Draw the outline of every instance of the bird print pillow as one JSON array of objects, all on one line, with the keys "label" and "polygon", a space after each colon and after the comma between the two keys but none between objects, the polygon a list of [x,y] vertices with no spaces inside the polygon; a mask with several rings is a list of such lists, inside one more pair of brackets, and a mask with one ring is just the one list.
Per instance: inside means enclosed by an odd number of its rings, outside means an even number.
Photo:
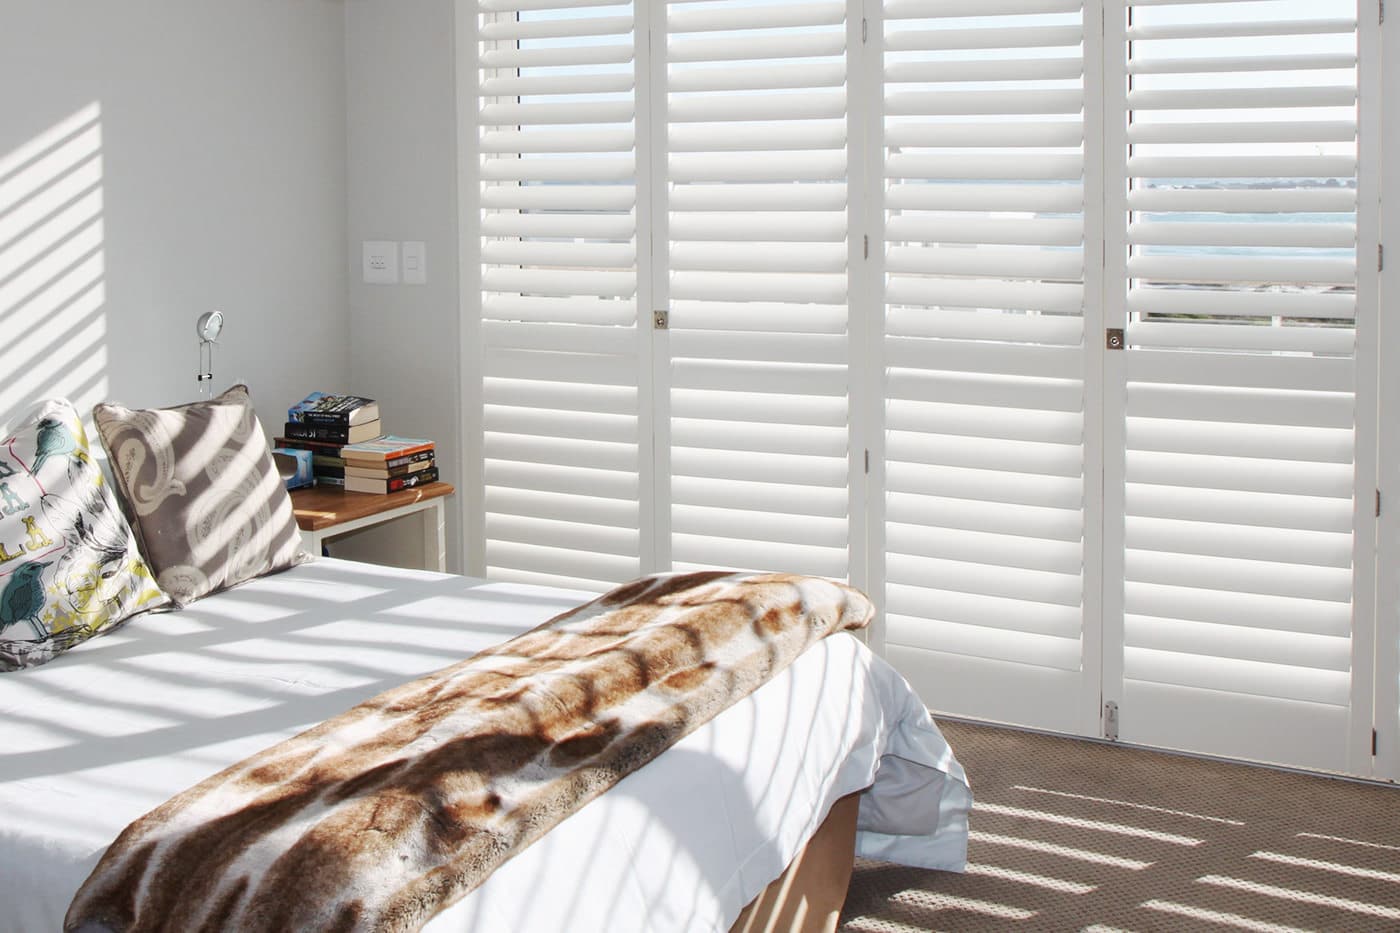
[{"label": "bird print pillow", "polygon": [[67,400],[41,401],[27,418],[0,433],[0,585],[0,672],[43,664],[77,644],[114,627],[135,613],[169,604],[141,556],[132,533],[90,453],[87,436],[77,412]]}]

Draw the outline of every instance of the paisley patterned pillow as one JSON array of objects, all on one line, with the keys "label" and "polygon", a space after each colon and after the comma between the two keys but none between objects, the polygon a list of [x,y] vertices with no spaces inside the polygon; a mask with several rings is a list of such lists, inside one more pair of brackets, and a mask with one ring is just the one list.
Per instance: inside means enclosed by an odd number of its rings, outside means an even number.
[{"label": "paisley patterned pillow", "polygon": [[291,504],[244,386],[238,384],[216,398],[167,409],[131,410],[110,403],[96,406],[93,417],[112,466],[119,497],[160,585],[181,607],[208,594],[265,574],[287,569],[306,560]]},{"label": "paisley patterned pillow", "polygon": [[81,642],[114,627],[137,612],[167,605],[169,601],[158,587],[92,456],[82,421],[68,400],[43,401],[21,422],[0,433],[0,599],[0,671],[40,665]]}]

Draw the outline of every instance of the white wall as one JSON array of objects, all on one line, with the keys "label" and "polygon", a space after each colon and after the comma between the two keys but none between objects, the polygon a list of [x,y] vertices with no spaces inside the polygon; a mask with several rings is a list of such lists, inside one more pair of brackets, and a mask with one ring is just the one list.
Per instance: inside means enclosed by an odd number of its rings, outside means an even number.
[{"label": "white wall", "polygon": [[195,319],[206,310],[222,309],[228,319],[214,359],[215,388],[247,380],[269,431],[276,432],[286,405],[311,389],[343,386],[350,352],[346,321],[344,4],[335,0],[0,0],[0,425],[35,397],[65,393],[84,409],[107,397],[140,407],[184,402],[197,396]]},{"label": "white wall", "polygon": [[[378,398],[387,432],[435,439],[443,479],[460,486],[464,456],[461,432],[461,363],[458,273],[454,12],[452,0],[352,0],[345,5],[348,133],[348,237],[351,376],[344,389]],[[359,271],[362,240],[426,241],[428,278],[422,286],[363,284]],[[461,571],[461,494],[448,500],[448,567]],[[343,549],[336,554],[390,561],[395,552],[413,547],[415,528],[403,529],[404,538],[371,550]]]}]

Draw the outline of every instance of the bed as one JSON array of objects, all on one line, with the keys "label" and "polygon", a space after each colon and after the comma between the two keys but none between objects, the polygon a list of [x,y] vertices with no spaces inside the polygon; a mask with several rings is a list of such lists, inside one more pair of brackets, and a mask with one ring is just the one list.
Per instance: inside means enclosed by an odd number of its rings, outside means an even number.
[{"label": "bed", "polygon": [[[146,613],[38,668],[0,676],[0,813],[0,889],[6,903],[5,929],[57,930],[70,900],[107,845],[127,824],[185,787],[372,695],[509,637],[590,598],[590,594],[322,559],[209,596],[178,612]],[[793,860],[839,798],[860,792],[859,854],[932,868],[959,870],[965,857],[968,786],[950,749],[904,681],[849,633],[825,638],[772,680],[574,814],[424,928],[436,931],[723,930]]]},{"label": "bed", "polygon": [[[120,930],[137,915],[180,928],[186,913],[220,927],[252,901],[268,929],[329,927],[350,914],[382,918],[348,890],[431,891],[394,928],[483,933],[769,929],[785,908],[770,892],[824,883],[826,928],[845,890],[840,872],[800,873],[814,850],[860,854],[934,869],[963,868],[970,796],[962,769],[907,683],[847,631],[874,613],[863,594],[813,577],[722,584],[713,573],[640,581],[574,614],[593,594],[308,557],[244,385],[211,399],[165,410],[99,405],[92,414],[112,471],[104,482],[79,413],[64,399],[44,400],[0,441],[0,815],[0,930],[49,931],[89,923]],[[470,876],[449,876],[459,849],[441,849],[445,838],[497,841],[461,807],[463,786],[515,835]],[[574,795],[548,810],[523,791],[540,771]],[[523,763],[480,782],[482,760],[507,747]],[[233,809],[208,807],[210,785],[242,794]],[[332,844],[309,863],[297,859],[330,823]],[[290,821],[267,820],[268,807],[300,799]],[[291,923],[292,909],[319,918],[332,909],[336,922]],[[269,865],[282,887],[246,881]],[[366,819],[336,822],[337,808],[356,810]],[[744,601],[776,585],[778,601]],[[259,857],[241,843],[257,834]]]}]

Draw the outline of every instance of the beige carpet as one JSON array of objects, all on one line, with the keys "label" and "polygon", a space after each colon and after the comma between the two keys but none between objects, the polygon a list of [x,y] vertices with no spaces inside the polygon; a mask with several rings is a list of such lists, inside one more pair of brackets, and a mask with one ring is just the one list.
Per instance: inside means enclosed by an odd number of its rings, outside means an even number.
[{"label": "beige carpet", "polygon": [[967,875],[932,872],[858,860],[840,927],[848,933],[905,933],[916,930],[1176,931],[1237,930],[1400,931],[1400,788],[1370,785],[958,723],[940,724],[967,771],[976,801],[972,816]]}]

